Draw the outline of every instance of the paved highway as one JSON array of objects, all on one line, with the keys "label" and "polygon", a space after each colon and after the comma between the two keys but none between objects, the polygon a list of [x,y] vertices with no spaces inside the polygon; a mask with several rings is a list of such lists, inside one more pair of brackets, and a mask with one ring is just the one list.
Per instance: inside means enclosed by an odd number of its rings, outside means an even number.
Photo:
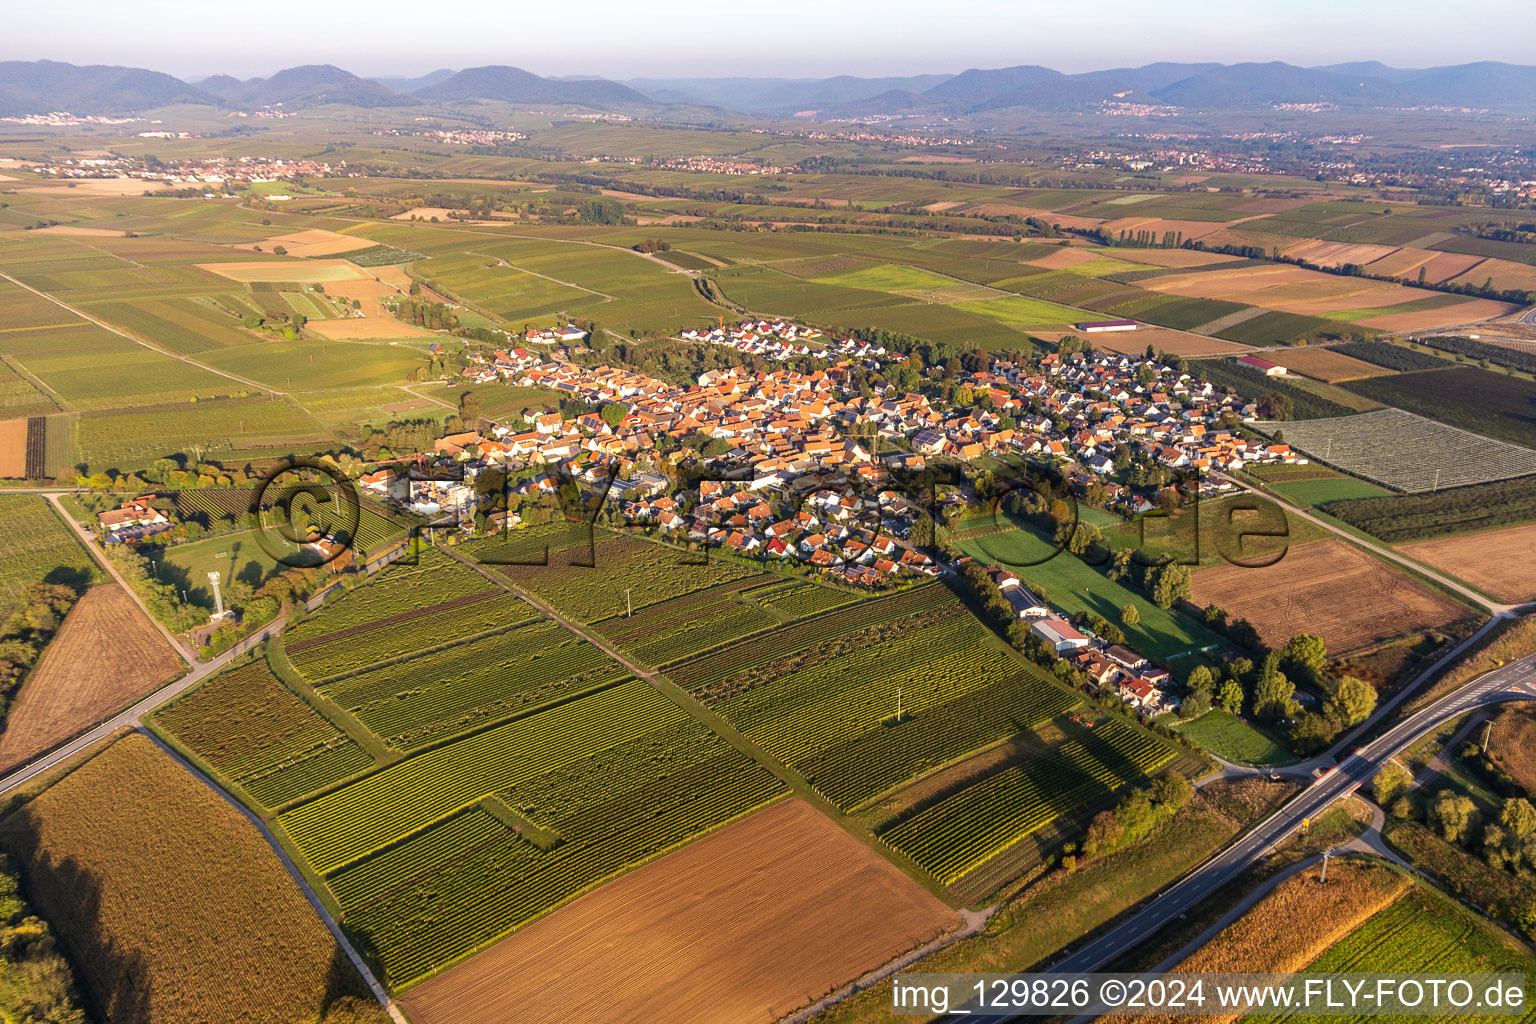
[{"label": "paved highway", "polygon": [[1044,970],[1063,974],[1092,972],[1122,956],[1241,874],[1309,819],[1315,819],[1334,802],[1349,795],[1374,776],[1385,763],[1425,735],[1474,708],[1516,700],[1536,700],[1536,654],[1490,672],[1409,717],[1320,774],[1303,792],[1295,796],[1267,819],[1144,906],[1138,912],[1087,945],[1063,957]]},{"label": "paved highway", "polygon": [[1165,926],[1253,864],[1280,841],[1371,778],[1389,760],[1423,736],[1473,708],[1515,700],[1536,700],[1536,654],[1487,674],[1402,721],[1324,773],[1251,832],[1215,856],[1119,926],[1051,966],[1054,972],[1085,972],[1103,966],[1137,945],[1145,937]]}]

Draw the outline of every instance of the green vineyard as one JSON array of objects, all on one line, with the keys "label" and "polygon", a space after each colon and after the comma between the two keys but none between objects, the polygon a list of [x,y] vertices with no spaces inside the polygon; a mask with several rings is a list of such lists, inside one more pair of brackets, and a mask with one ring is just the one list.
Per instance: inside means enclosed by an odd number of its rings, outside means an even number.
[{"label": "green vineyard", "polygon": [[321,692],[354,714],[363,724],[392,745],[407,750],[455,732],[622,677],[625,670],[595,647],[551,621],[538,620],[503,632],[348,675],[321,687]]},{"label": "green vineyard", "polygon": [[[326,881],[344,910],[347,927],[364,934],[391,984],[403,984],[429,973],[569,899],[607,877],[765,803],[783,791],[782,783],[689,719],[660,726],[625,743],[500,791],[505,804],[527,823],[521,836],[502,818],[477,805],[451,815],[394,846],[328,875]],[[523,837],[534,833],[553,838],[549,843]]]},{"label": "green vineyard", "polygon": [[1063,816],[1095,803],[1121,786],[1135,782],[1171,761],[1175,755],[1165,745],[1137,730],[1114,722],[1105,722],[1080,739],[1069,740],[1048,753],[1001,772],[942,801],[883,833],[882,838],[944,883],[951,884],[1019,840]]},{"label": "green vineyard", "polygon": [[153,715],[153,721],[217,771],[241,785],[265,806],[276,807],[373,767],[373,760],[364,750],[281,683],[264,662],[256,662],[219,674]]}]

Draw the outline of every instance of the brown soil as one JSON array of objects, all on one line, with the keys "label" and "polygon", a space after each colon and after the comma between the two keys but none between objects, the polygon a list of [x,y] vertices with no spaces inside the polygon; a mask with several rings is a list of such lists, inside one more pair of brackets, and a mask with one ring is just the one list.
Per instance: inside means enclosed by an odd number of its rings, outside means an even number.
[{"label": "brown soil", "polygon": [[1341,653],[1465,617],[1465,608],[1390,568],[1346,542],[1332,538],[1289,549],[1280,562],[1262,569],[1226,564],[1196,571],[1192,579],[1193,601],[1202,608],[1214,602],[1233,619],[1250,619],[1267,645],[1280,648],[1293,636],[1306,632],[1320,637],[1332,653]]},{"label": "brown soil", "polygon": [[958,927],[957,915],[883,859],[802,801],[789,799],[632,872],[408,992],[400,1001],[415,1024],[533,1024],[540,1021],[601,1020],[606,1022],[709,1021],[771,1024],[908,950]]},{"label": "brown soil", "polygon": [[22,418],[0,421],[0,478],[20,479],[26,477],[27,418]]},{"label": "brown soil", "polygon": [[1396,331],[1425,329],[1464,323],[1470,323],[1494,318],[1516,311],[1517,306],[1483,299],[1475,299],[1464,302],[1416,313],[1388,314],[1360,321],[1363,325]]},{"label": "brown soil", "polygon": [[1536,523],[1517,527],[1475,534],[1429,540],[1400,546],[1402,552],[1448,573],[1507,603],[1520,603],[1536,597]]},{"label": "brown soil", "polygon": [[5,721],[5,731],[0,736],[0,770],[9,770],[75,735],[173,678],[184,667],[165,639],[121,588],[114,584],[92,588],[69,613],[58,634],[24,684]]},{"label": "brown soil", "polygon": [[1391,370],[1324,348],[1296,347],[1275,358],[1280,359],[1287,368],[1318,380],[1330,383],[1391,374]]},{"label": "brown soil", "polygon": [[435,336],[433,331],[411,324],[407,324],[389,315],[378,315],[353,318],[308,322],[306,329],[328,340],[383,339],[426,337]]},{"label": "brown soil", "polygon": [[1031,332],[1035,337],[1054,342],[1069,333],[1089,339],[1095,348],[1130,354],[1142,354],[1150,343],[1155,350],[1185,356],[1240,353],[1251,350],[1249,346],[1214,338],[1210,338],[1166,328],[1143,326],[1134,331],[1098,333],[1087,335],[1076,332]]},{"label": "brown soil", "polygon": [[1120,249],[1115,251],[1115,258],[1156,267],[1169,268],[1197,267],[1237,261],[1238,257],[1218,253],[1202,252],[1198,250],[1182,249]]},{"label": "brown soil", "polygon": [[76,225],[52,225],[47,227],[33,230],[37,234],[48,234],[78,237],[125,237],[126,231],[107,229]]},{"label": "brown soil", "polygon": [[[1536,794],[1536,710],[1527,706],[1506,706],[1493,720],[1492,728],[1488,733],[1488,749],[1491,759],[1529,793]],[[1476,735],[1475,740],[1482,743],[1482,735]]]},{"label": "brown soil", "polygon": [[1025,261],[1029,264],[1050,269],[1063,269],[1094,261],[1100,257],[1101,252],[1067,247],[1060,247],[1041,258]]},{"label": "brown soil", "polygon": [[286,249],[289,255],[308,258],[330,256],[372,247],[375,243],[368,239],[351,236],[323,229],[308,229],[271,237],[261,242],[239,245],[235,248],[252,249],[259,244],[265,252],[271,252],[274,246],[281,245]]},{"label": "brown soil", "polygon": [[280,282],[329,283],[363,279],[367,276],[355,266],[342,260],[293,260],[197,264],[199,268],[229,279],[241,282]]}]

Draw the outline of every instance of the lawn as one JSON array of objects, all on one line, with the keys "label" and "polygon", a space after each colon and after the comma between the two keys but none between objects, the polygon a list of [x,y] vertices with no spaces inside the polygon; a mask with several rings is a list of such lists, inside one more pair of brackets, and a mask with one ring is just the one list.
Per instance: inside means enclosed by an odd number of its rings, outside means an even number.
[{"label": "lawn", "polygon": [[1037,589],[1050,604],[1070,614],[1085,609],[1118,624],[1121,611],[1126,605],[1134,605],[1141,615],[1138,625],[1123,627],[1131,644],[1151,657],[1166,659],[1221,644],[1221,639],[1177,611],[1160,609],[1140,591],[1131,589],[1110,580],[1077,557],[1064,552],[1052,556],[1056,548],[1029,528],[1020,528],[998,535],[962,542],[962,550],[987,563],[1000,563],[1016,569],[1027,584]]},{"label": "lawn", "polygon": [[1269,765],[1286,763],[1295,759],[1283,745],[1266,731],[1244,720],[1219,709],[1213,709],[1204,715],[1178,727],[1178,732],[1222,759],[1248,764]]},{"label": "lawn", "polygon": [[1307,480],[1291,482],[1279,482],[1271,484],[1272,489],[1302,506],[1314,506],[1333,501],[1380,497],[1390,497],[1392,492],[1367,482],[1344,476],[1332,478]]},{"label": "lawn", "polygon": [[258,588],[265,580],[287,568],[277,562],[262,549],[253,530],[173,546],[167,549],[162,557],[155,557],[159,579],[174,583],[185,592],[189,601],[211,610],[215,606],[207,574],[215,570],[221,574],[221,587],[236,579]]}]

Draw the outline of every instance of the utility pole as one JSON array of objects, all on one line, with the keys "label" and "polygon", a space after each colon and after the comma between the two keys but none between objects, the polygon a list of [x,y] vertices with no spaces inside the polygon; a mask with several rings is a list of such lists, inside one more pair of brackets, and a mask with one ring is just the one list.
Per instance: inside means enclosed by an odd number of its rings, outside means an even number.
[{"label": "utility pole", "polygon": [[1326,883],[1328,863],[1333,851],[1331,847],[1324,851],[1320,883]]}]

